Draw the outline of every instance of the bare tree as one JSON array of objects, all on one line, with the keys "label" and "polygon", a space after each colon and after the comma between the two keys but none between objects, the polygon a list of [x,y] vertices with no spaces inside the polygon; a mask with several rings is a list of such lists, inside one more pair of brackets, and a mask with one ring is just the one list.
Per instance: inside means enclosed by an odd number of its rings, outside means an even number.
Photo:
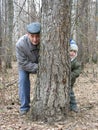
[{"label": "bare tree", "polygon": [[79,54],[78,56],[82,63],[85,64],[89,62],[91,62],[93,55],[95,55],[96,49],[98,48],[96,42],[96,34],[95,23],[96,25],[95,18],[95,10],[96,5],[95,1],[89,0],[90,1],[86,0],[87,1],[83,0],[73,0],[72,9],[72,15],[71,20],[72,18],[71,31],[71,37],[75,40],[76,40],[77,43],[79,47]]},{"label": "bare tree", "polygon": [[98,42],[98,0],[96,0],[96,38]]},{"label": "bare tree", "polygon": [[[39,21],[40,15],[39,17],[39,12],[37,12],[36,6],[36,2],[35,2],[36,0],[22,0],[24,1],[18,0],[14,0],[14,18],[13,22],[14,20],[13,29],[13,41],[14,45],[13,43],[13,48],[15,48],[15,44],[20,37],[26,33],[26,25],[34,21]],[[39,0],[37,0],[38,4],[37,2],[38,6],[39,4]],[[13,49],[13,53],[15,56],[15,52]]]},{"label": "bare tree", "polygon": [[1,53],[2,55],[1,51],[2,43],[2,27],[1,23],[2,25],[1,20],[1,0],[0,1],[0,69],[1,71],[2,64]]},{"label": "bare tree", "polygon": [[7,28],[8,26],[7,33],[7,46],[6,44],[7,48],[6,63],[6,68],[11,68],[12,67],[11,63],[12,49],[13,49],[12,46],[12,41],[13,27],[13,16],[14,18],[13,14],[14,16],[13,7],[13,0],[9,0],[7,1],[8,3],[8,24]]},{"label": "bare tree", "polygon": [[60,0],[62,1],[57,0],[51,1],[53,0],[42,0],[42,17],[41,21],[42,27],[42,36],[40,50],[39,68],[37,80],[35,87],[35,93],[33,101],[32,100],[31,116],[33,120],[37,120],[54,121],[60,120],[65,118],[69,108],[69,79],[70,67],[70,63],[68,54],[68,47],[70,32],[70,0]]}]

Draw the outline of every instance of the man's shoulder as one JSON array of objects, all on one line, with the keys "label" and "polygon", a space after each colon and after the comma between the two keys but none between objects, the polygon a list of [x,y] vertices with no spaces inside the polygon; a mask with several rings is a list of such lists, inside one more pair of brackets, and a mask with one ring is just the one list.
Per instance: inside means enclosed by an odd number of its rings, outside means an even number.
[{"label": "man's shoulder", "polygon": [[25,43],[27,39],[27,35],[22,35],[24,36],[20,37],[16,44],[17,48],[19,46],[24,46],[24,42]]}]

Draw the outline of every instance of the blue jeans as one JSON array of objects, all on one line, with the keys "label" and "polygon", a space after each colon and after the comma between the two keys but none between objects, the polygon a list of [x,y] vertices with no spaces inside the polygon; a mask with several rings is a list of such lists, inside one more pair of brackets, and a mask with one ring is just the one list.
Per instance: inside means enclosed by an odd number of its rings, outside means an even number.
[{"label": "blue jeans", "polygon": [[73,89],[74,88],[71,88],[70,97],[70,109],[76,109],[77,108],[77,104],[75,96]]},{"label": "blue jeans", "polygon": [[29,77],[30,73],[26,71],[22,70],[19,70],[19,85],[18,83],[19,90],[19,98],[21,106],[20,107],[20,111],[28,111],[30,108],[30,81]]}]

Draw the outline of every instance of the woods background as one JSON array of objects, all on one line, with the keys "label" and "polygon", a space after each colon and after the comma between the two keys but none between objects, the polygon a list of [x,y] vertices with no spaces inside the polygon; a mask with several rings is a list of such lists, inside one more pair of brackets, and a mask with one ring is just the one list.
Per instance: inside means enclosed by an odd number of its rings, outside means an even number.
[{"label": "woods background", "polygon": [[[27,24],[37,20],[40,21],[41,15],[41,0],[23,0],[25,1],[17,0],[0,0],[0,65],[3,70],[6,70],[6,68],[11,68],[12,66],[12,61],[15,60],[15,45],[19,37],[26,33],[26,31],[25,29]],[[88,62],[92,62],[92,58],[93,60],[93,62],[97,62],[98,58],[97,50],[98,48],[98,0],[71,0],[72,6],[70,7],[71,9],[71,31],[70,38],[72,38],[76,41],[79,46],[79,58],[82,61],[83,65],[87,63]]]},{"label": "woods background", "polygon": [[[16,63],[15,49],[15,45],[17,41],[19,38],[20,37],[26,33],[26,25],[34,21],[40,21],[41,19],[41,9],[42,4],[41,0],[23,0],[25,1],[17,0],[0,0],[0,69],[1,73],[0,74],[1,78],[0,83],[2,86],[2,75],[4,75],[8,68],[12,68],[14,64],[13,63],[13,62]],[[87,63],[93,63],[91,62],[97,63],[98,59],[98,12],[98,0],[71,0],[71,8],[70,6],[71,14],[71,23],[68,23],[71,25],[70,38],[73,38],[77,43],[79,47],[79,55],[78,57],[80,61],[81,61],[83,66]],[[52,3],[54,1],[51,1],[51,5]]]},{"label": "woods background", "polygon": [[[0,0],[0,85],[3,86],[6,84],[4,78],[7,73],[7,71],[8,69],[13,67],[17,69],[16,65],[15,67],[16,62],[15,49],[15,45],[17,41],[20,37],[26,33],[26,25],[34,21],[41,21],[41,17],[42,11],[41,12],[42,5],[42,1],[44,4],[44,1],[38,0],[23,0],[25,1],[17,0]],[[84,67],[86,63],[93,63],[91,62],[97,63],[98,59],[98,12],[98,0],[71,0],[71,8],[70,6],[71,14],[71,23],[69,23],[71,26],[70,34],[70,38],[73,38],[77,43],[79,47],[79,55],[78,57]],[[12,74],[13,78],[14,79],[14,74]],[[53,4],[53,1],[51,1],[51,4]],[[16,80],[12,80],[14,81],[12,82],[16,82]],[[9,80],[8,83],[9,85]]]},{"label": "woods background", "polygon": [[[17,69],[17,65],[15,53],[15,45],[17,41],[20,37],[26,33],[26,25],[36,20],[40,22],[41,21],[42,13],[42,2],[44,6],[47,3],[43,0],[22,0],[24,1],[18,0],[0,0],[0,83],[1,97],[0,102],[7,104],[11,104],[11,105],[15,104],[15,108],[17,103],[16,104],[18,98],[16,93],[18,93],[16,89],[17,89],[18,73]],[[74,39],[77,43],[79,47],[79,54],[78,59],[82,62],[82,66],[85,68],[89,68],[88,62],[90,64],[94,63],[93,65],[98,63],[98,11],[98,0],[70,0],[71,6],[70,5],[71,15],[71,22],[69,23],[71,26],[70,34],[70,38]],[[85,79],[89,77],[88,75],[92,73],[93,73],[93,77],[92,79],[92,76],[89,83],[93,82],[92,84],[88,85],[89,87],[86,87],[86,86],[88,82],[85,82],[84,79],[81,83],[86,89],[92,86],[91,91],[92,93],[93,91],[92,90],[96,89],[96,97],[98,97],[97,94],[97,85],[93,88],[94,84],[93,79],[94,77],[94,82],[96,77],[97,80],[97,72],[96,68],[92,67],[89,73],[88,69],[86,73],[84,70],[83,75],[82,75]],[[53,5],[54,0],[49,0],[47,4],[48,6],[49,4]],[[7,106],[7,112],[9,108],[10,110],[12,106]],[[7,92],[8,93],[7,89],[9,89],[9,95],[11,96],[7,96]],[[33,84],[35,81],[33,76],[32,80]],[[84,96],[85,97],[86,95],[83,90]],[[59,0],[54,1],[59,3]],[[87,91],[89,95],[93,96]],[[5,88],[6,86],[6,90],[1,88]],[[90,97],[88,101],[92,99]],[[80,103],[86,103],[84,101]],[[44,23],[47,24],[47,22]],[[81,98],[81,93],[80,96]]]}]

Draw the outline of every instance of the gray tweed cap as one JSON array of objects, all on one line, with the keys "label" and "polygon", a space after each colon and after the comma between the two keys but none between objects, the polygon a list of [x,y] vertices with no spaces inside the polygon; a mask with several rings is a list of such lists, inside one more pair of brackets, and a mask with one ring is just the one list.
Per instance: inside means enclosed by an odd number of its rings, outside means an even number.
[{"label": "gray tweed cap", "polygon": [[27,26],[27,30],[26,28],[27,32],[28,32],[32,34],[36,34],[40,33],[41,29],[41,24],[38,22],[34,22],[28,25]]}]

